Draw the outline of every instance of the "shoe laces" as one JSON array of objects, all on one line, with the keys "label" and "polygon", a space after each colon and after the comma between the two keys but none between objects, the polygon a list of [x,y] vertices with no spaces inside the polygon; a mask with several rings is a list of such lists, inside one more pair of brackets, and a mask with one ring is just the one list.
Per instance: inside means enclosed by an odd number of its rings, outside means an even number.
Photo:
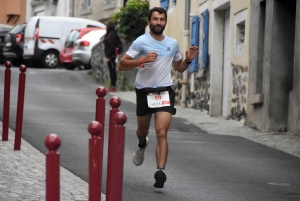
[{"label": "shoe laces", "polygon": [[145,148],[138,148],[136,151],[137,156],[138,158],[142,158],[143,157]]}]

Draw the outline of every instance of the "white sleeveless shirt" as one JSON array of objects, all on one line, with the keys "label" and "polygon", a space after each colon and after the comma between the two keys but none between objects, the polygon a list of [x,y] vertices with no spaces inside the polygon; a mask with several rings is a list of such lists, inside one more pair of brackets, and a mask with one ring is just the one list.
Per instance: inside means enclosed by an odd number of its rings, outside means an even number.
[{"label": "white sleeveless shirt", "polygon": [[155,62],[145,63],[144,68],[139,68],[136,77],[135,84],[137,89],[149,87],[155,88],[160,87],[172,86],[173,82],[171,78],[171,74],[172,62],[180,60],[183,57],[181,56],[179,46],[176,40],[168,36],[164,35],[164,40],[160,41],[155,40],[150,34],[151,33],[146,33],[135,40],[130,47],[126,53],[128,55],[134,59],[139,58],[145,57],[148,53],[153,52],[157,52],[158,56]]}]

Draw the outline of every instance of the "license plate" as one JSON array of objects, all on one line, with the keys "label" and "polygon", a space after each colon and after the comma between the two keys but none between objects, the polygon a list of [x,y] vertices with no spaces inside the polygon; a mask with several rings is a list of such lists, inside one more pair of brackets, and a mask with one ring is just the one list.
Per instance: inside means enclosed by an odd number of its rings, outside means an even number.
[{"label": "license plate", "polygon": [[10,42],[8,42],[4,45],[7,46],[11,46],[13,44]]},{"label": "license plate", "polygon": [[71,53],[71,50],[70,49],[66,49],[66,53]]}]

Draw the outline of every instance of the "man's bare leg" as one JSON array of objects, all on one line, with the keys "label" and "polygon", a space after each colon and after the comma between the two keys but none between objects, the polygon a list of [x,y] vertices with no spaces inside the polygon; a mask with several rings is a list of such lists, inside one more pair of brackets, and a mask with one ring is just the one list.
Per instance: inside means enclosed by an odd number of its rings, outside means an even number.
[{"label": "man's bare leg", "polygon": [[148,139],[147,141],[147,136],[149,131],[150,123],[152,115],[153,114],[148,114],[148,115],[140,117],[137,117],[138,126],[137,131],[136,131],[139,142],[138,147],[133,154],[133,163],[138,166],[142,164],[144,160],[144,152],[149,141]]},{"label": "man's bare leg", "polygon": [[161,166],[164,167],[165,167],[167,159],[168,153],[167,133],[172,119],[172,114],[171,114],[167,112],[156,112],[154,118],[155,116],[155,123],[157,142],[156,153],[157,167]]},{"label": "man's bare leg", "polygon": [[152,114],[149,114],[145,116],[137,116],[137,121],[138,127],[136,132],[139,142],[142,143],[145,141],[148,134],[151,120]]}]

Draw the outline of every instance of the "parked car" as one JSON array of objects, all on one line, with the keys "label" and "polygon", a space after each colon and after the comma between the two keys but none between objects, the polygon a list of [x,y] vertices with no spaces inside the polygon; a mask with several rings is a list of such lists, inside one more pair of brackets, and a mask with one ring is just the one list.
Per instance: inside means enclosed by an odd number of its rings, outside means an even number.
[{"label": "parked car", "polygon": [[46,16],[34,16],[29,19],[27,25],[25,32],[25,40],[23,58],[29,62],[32,61],[36,61],[41,62],[42,66],[46,68],[54,68],[58,67],[59,63],[59,52],[63,49],[65,40],[70,31],[77,28],[98,27],[103,28],[107,28],[104,24],[96,21],[80,18],[68,17]]},{"label": "parked car", "polygon": [[5,44],[5,38],[6,34],[14,27],[8,25],[2,24],[0,24],[0,63],[5,63],[6,61],[6,60],[3,54],[3,48]]},{"label": "parked car", "polygon": [[73,62],[72,58],[72,54],[74,49],[74,43],[77,39],[81,39],[82,37],[83,36],[93,30],[98,30],[103,28],[93,27],[89,27],[91,28],[84,28],[76,29],[72,30],[68,36],[67,37],[65,42],[64,47],[60,53],[60,61],[61,65],[65,67],[66,69],[70,69],[72,70],[76,68],[77,67]]},{"label": "parked car", "polygon": [[19,24],[12,28],[10,32],[6,34],[5,40],[5,44],[3,48],[3,54],[5,58],[12,60],[13,64],[16,65],[20,65],[23,61],[23,54],[24,38],[24,34],[26,26],[26,23],[21,23],[23,24]]},{"label": "parked car", "polygon": [[72,54],[73,63],[74,63],[77,65],[82,65],[86,68],[84,69],[89,69],[91,68],[90,64],[92,51],[93,46],[99,42],[101,37],[102,37],[106,34],[106,30],[104,29],[100,30],[95,30],[91,31],[83,36],[82,38],[75,41],[74,46],[74,50]]}]

